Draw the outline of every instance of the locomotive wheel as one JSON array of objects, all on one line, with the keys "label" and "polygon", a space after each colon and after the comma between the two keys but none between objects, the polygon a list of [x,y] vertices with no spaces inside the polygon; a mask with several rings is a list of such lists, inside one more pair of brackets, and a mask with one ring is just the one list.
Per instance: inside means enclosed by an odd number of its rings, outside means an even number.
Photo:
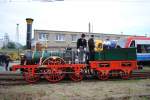
[{"label": "locomotive wheel", "polygon": [[109,76],[108,74],[103,74],[100,72],[98,72],[98,79],[103,80],[108,80]]},{"label": "locomotive wheel", "polygon": [[26,81],[28,81],[26,82],[33,84],[31,83],[36,83],[38,80],[39,82],[40,76],[36,74],[32,75],[28,72],[24,72],[23,75],[23,76],[25,80]]},{"label": "locomotive wheel", "polygon": [[70,79],[76,82],[78,82],[82,80],[83,78],[83,77],[82,73],[77,74],[75,73],[69,75]]},{"label": "locomotive wheel", "polygon": [[53,69],[48,69],[44,72],[44,76],[49,82],[54,83],[61,81],[63,78],[64,80],[65,75],[61,69],[55,69],[57,70]]},{"label": "locomotive wheel", "polygon": [[126,73],[123,71],[121,71],[121,78],[127,80],[125,79],[129,79],[130,78],[130,74]]},{"label": "locomotive wheel", "polygon": [[[54,83],[61,81],[63,78],[64,80],[65,74],[62,72],[64,71],[60,68],[48,68],[50,69],[46,69],[44,73],[44,76],[49,82]],[[58,65],[65,64],[65,62],[62,58],[54,56],[55,57],[50,57],[44,60],[42,64],[43,65]]]}]

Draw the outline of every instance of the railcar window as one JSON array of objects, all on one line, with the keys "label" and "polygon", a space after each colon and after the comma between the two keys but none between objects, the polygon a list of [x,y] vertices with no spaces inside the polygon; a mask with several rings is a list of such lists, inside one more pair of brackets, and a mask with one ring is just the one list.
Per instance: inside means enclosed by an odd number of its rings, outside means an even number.
[{"label": "railcar window", "polygon": [[150,45],[144,44],[138,44],[137,47],[137,53],[150,53]]}]

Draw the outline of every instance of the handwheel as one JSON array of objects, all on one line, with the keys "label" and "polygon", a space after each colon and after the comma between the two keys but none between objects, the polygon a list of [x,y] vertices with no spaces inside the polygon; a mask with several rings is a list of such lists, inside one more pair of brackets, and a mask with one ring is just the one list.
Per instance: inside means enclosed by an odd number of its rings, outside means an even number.
[{"label": "handwheel", "polygon": [[98,79],[103,80],[108,80],[109,76],[109,74],[103,74],[100,72],[98,72]]},{"label": "handwheel", "polygon": [[49,82],[54,83],[61,81],[63,78],[64,80],[65,75],[62,70],[58,69],[57,70],[53,69],[46,69],[44,73],[44,76]]},{"label": "handwheel", "polygon": [[82,73],[77,74],[75,73],[69,75],[70,79],[76,82],[78,82],[82,80],[83,78],[83,77]]},{"label": "handwheel", "polygon": [[29,83],[36,83],[38,80],[39,82],[40,76],[36,74],[32,75],[30,74],[32,73],[27,72],[23,72],[23,76],[26,82],[27,81]]}]

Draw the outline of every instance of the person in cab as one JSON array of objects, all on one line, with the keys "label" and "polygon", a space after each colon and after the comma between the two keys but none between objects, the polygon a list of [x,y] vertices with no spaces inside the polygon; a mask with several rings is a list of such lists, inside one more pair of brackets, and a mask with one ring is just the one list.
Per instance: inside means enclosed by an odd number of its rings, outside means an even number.
[{"label": "person in cab", "polygon": [[78,57],[79,62],[81,63],[85,62],[85,55],[87,47],[87,42],[85,38],[85,34],[83,34],[82,33],[81,38],[80,37],[77,41],[77,43]]}]

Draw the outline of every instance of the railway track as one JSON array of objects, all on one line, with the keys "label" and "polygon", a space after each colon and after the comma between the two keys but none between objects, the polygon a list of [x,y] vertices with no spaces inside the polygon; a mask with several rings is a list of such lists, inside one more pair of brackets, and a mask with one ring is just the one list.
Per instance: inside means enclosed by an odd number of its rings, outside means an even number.
[{"label": "railway track", "polygon": [[137,78],[150,78],[150,72],[146,71],[148,72],[133,72],[133,74],[131,76],[132,79]]},{"label": "railway track", "polygon": [[[0,72],[0,85],[21,85],[28,84],[24,79],[22,75],[18,72],[17,73],[11,72]],[[130,78],[131,79],[150,79],[150,72],[143,72],[137,71],[139,72],[133,72]],[[93,78],[93,80],[94,80],[93,76],[89,76],[85,77],[86,79],[87,77],[91,79]],[[42,82],[44,82],[43,79]],[[112,80],[114,79],[109,79]]]}]

